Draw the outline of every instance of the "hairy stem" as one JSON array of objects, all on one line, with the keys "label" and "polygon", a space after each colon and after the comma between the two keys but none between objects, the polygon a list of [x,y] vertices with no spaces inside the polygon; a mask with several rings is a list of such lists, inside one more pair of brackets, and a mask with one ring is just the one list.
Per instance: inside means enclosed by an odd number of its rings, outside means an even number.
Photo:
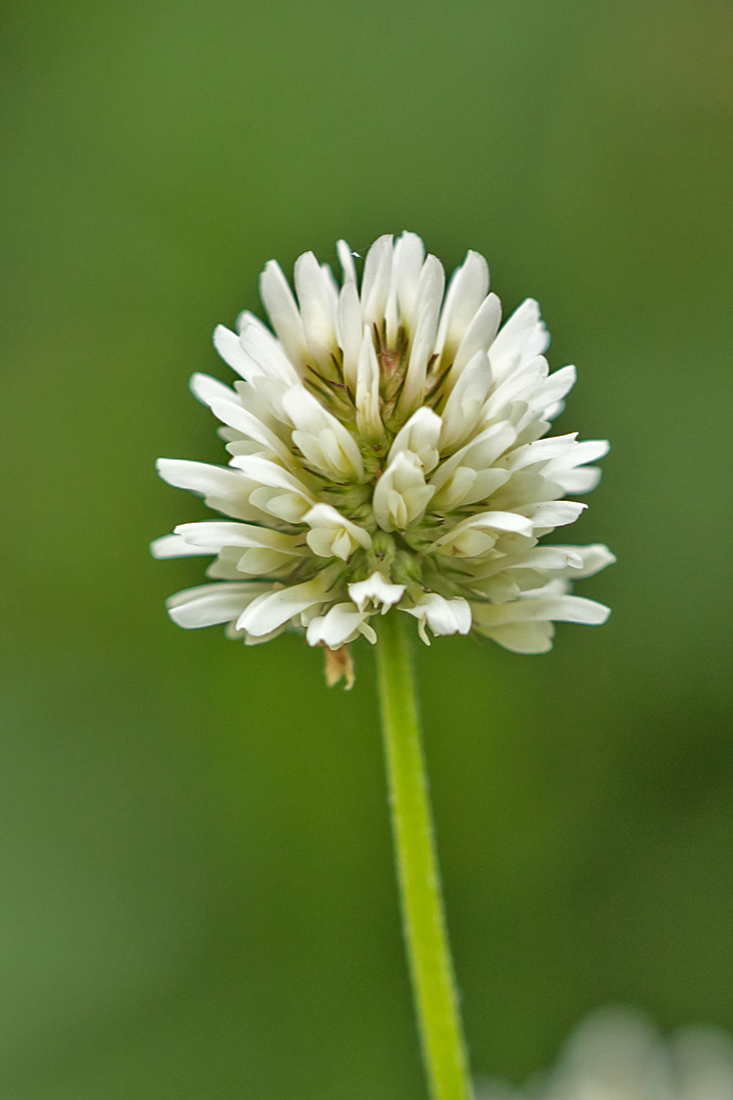
[{"label": "hairy stem", "polygon": [[471,1100],[473,1095],[446,925],[425,764],[422,748],[408,632],[409,619],[395,609],[381,619],[377,655],[382,722],[396,864],[405,939],[424,1062],[432,1100]]}]

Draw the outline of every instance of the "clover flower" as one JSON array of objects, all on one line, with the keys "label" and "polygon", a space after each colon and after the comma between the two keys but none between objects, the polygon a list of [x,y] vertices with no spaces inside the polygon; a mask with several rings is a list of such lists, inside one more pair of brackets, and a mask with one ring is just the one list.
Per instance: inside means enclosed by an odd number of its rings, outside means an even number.
[{"label": "clover flower", "polygon": [[159,459],[158,472],[170,484],[202,495],[209,507],[230,518],[183,524],[152,545],[155,557],[214,556],[206,572],[213,583],[180,592],[167,602],[171,619],[186,629],[227,623],[227,635],[253,646],[291,629],[302,633],[309,645],[326,647],[328,679],[352,672],[342,648],[361,635],[375,643],[374,617],[397,611],[415,617],[419,636],[478,633],[517,653],[539,653],[551,649],[555,621],[601,624],[610,612],[600,603],[571,594],[572,581],[592,575],[615,559],[605,546],[537,545],[540,538],[577,520],[586,505],[563,497],[591,491],[601,472],[589,464],[607,452],[606,441],[577,442],[576,434],[546,437],[576,376],[572,365],[550,374],[544,355],[549,339],[536,302],[528,298],[501,327],[501,303],[489,289],[489,268],[483,256],[471,250],[446,287],[444,269],[414,233],[379,237],[366,255],[360,289],[352,252],[343,240],[337,243],[342,282],[309,251],[295,262],[296,299],[278,263],[270,260],[260,278],[260,294],[275,334],[249,311],[238,316],[236,333],[219,325],[213,336],[218,353],[240,377],[233,388],[203,374],[193,375],[191,389],[224,425],[219,430],[231,457],[227,467],[176,459]]},{"label": "clover flower", "polygon": [[619,1007],[601,1009],[590,1014],[571,1034],[554,1069],[531,1080],[527,1089],[517,1089],[502,1081],[488,1079],[478,1083],[475,1100],[733,1100],[733,1042],[724,1031],[708,1026],[683,1027],[665,1042],[645,1016],[632,1010]]}]

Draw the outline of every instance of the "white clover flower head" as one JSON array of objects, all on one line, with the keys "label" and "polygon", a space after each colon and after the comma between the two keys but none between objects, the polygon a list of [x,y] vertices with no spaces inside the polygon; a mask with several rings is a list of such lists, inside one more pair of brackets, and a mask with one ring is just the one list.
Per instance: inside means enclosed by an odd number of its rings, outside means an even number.
[{"label": "white clover flower head", "polygon": [[[538,539],[576,520],[586,505],[561,498],[590,491],[601,473],[589,464],[607,452],[607,442],[546,435],[576,377],[572,365],[551,373],[543,355],[550,341],[535,300],[525,300],[502,327],[500,299],[489,291],[488,264],[471,250],[446,287],[444,269],[415,233],[380,237],[367,252],[360,288],[351,249],[340,240],[341,282],[309,252],[295,261],[295,296],[277,262],[269,261],[260,279],[261,296],[274,332],[248,311],[239,315],[236,333],[219,325],[213,336],[218,352],[240,377],[232,387],[199,373],[191,381],[193,392],[223,424],[219,431],[231,456],[227,467],[171,458],[158,460],[158,472],[168,483],[203,496],[208,506],[230,518],[182,525],[152,544],[155,557],[213,556],[207,572],[213,583],[182,592],[168,600],[170,618],[185,628],[227,623],[227,634],[252,646],[293,629],[334,655],[360,635],[376,642],[371,616],[404,612],[416,617],[420,638],[475,631],[520,654],[550,650],[556,621],[603,623],[610,612],[602,604],[571,594],[572,581],[593,574],[615,559],[606,547],[539,546]],[[344,655],[330,665],[346,669]]]},{"label": "white clover flower head", "polygon": [[587,1016],[570,1035],[555,1066],[549,1073],[536,1076],[525,1089],[516,1089],[504,1081],[488,1079],[477,1082],[476,1100],[638,1100],[733,1100],[733,1042],[727,1033],[717,1028],[701,1025],[681,1028],[668,1039],[663,1038],[647,1017],[632,1009],[618,1006],[600,1009]]}]

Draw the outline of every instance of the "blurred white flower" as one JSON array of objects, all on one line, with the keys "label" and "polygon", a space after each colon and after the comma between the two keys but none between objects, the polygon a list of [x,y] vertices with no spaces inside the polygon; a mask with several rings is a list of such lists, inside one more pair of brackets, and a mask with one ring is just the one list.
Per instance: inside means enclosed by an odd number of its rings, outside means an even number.
[{"label": "blurred white flower", "polygon": [[733,1043],[726,1033],[716,1028],[702,1026],[680,1029],[668,1041],[662,1038],[645,1016],[630,1009],[608,1008],[593,1013],[572,1033],[562,1052],[557,1065],[550,1073],[536,1077],[523,1089],[516,1089],[506,1083],[487,1079],[477,1083],[476,1100],[733,1100]]},{"label": "blurred white flower", "polygon": [[275,334],[248,311],[239,316],[236,333],[219,326],[213,337],[218,352],[240,377],[231,388],[208,376],[194,375],[191,389],[221,422],[231,461],[225,468],[186,460],[160,459],[158,471],[169,484],[193,491],[230,519],[184,524],[152,545],[155,557],[214,556],[207,573],[214,583],[179,593],[168,602],[171,619],[187,628],[226,623],[229,636],[255,645],[291,628],[304,634],[308,643],[336,650],[359,635],[377,640],[369,619],[394,607],[415,617],[421,637],[475,631],[518,653],[541,653],[551,648],[555,620],[601,624],[610,612],[603,605],[571,594],[572,581],[595,573],[615,559],[605,547],[537,546],[538,539],[576,520],[586,505],[560,499],[589,491],[598,483],[599,469],[588,465],[607,451],[606,441],[578,442],[575,434],[545,438],[576,378],[573,366],[551,373],[543,353],[550,341],[535,301],[526,300],[502,327],[500,301],[489,289],[489,268],[481,255],[470,251],[445,290],[445,270],[414,233],[380,237],[367,253],[360,290],[350,248],[339,241],[342,283],[309,252],[295,261],[295,296],[276,261],[268,262],[260,280],[261,295]]}]

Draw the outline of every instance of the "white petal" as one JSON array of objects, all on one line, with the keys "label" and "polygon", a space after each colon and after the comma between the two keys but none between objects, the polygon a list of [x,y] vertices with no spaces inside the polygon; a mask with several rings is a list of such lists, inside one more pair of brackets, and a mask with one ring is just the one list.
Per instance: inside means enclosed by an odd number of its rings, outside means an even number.
[{"label": "white petal", "polygon": [[409,337],[413,334],[416,321],[419,282],[425,255],[422,240],[415,234],[406,232],[402,234],[394,246],[390,291],[385,312],[387,347],[395,347],[399,330],[401,326]]},{"label": "white petal", "polygon": [[277,380],[272,380],[261,372],[250,383],[242,380],[235,381],[234,388],[242,407],[256,417],[281,438],[287,438],[287,430],[292,427],[287,416],[282,409],[281,397],[290,384]]},{"label": "white petal", "polygon": [[358,362],[355,401],[357,430],[366,441],[373,444],[384,438],[384,428],[380,412],[380,369],[370,329],[365,326]]},{"label": "white petal", "polygon": [[549,364],[543,356],[534,357],[519,365],[506,376],[503,381],[499,381],[491,348],[489,352],[489,358],[495,378],[499,383],[491,394],[487,402],[485,412],[486,418],[490,419],[503,415],[504,408],[512,402],[531,400],[536,390],[543,384],[549,373]]},{"label": "white petal", "polygon": [[466,525],[477,528],[520,533],[521,534],[531,534],[532,523],[524,517],[513,512],[499,511],[488,511],[472,517],[466,521]]},{"label": "white petal", "polygon": [[551,422],[564,411],[566,404],[564,400],[560,400],[543,410],[541,414],[544,421]]},{"label": "white petal", "polygon": [[[488,501],[503,485],[507,476],[505,472],[497,467],[477,471],[476,476],[472,483],[462,495],[460,501],[461,507]],[[445,494],[445,489],[441,493],[442,498]],[[459,471],[466,468],[462,466]],[[454,507],[459,506],[454,503]]]},{"label": "white petal", "polygon": [[546,474],[553,475],[557,472],[574,469],[587,463],[603,457],[609,451],[610,447],[608,440],[586,440],[579,443],[571,450],[553,460],[546,469]]},{"label": "white petal", "polygon": [[545,653],[551,650],[555,629],[551,621],[510,623],[491,629],[481,630],[482,633],[510,651],[528,655]]},{"label": "white petal", "polygon": [[357,284],[356,271],[352,252],[347,242],[342,239],[336,242],[337,252],[343,275],[343,281],[344,285],[348,283]]},{"label": "white petal", "polygon": [[564,621],[589,625],[599,625],[605,623],[612,610],[599,602],[582,597],[570,595],[565,595],[546,599],[546,617],[555,621]]},{"label": "white petal", "polygon": [[565,472],[553,472],[550,479],[564,490],[566,494],[581,495],[591,491],[597,486],[601,478],[602,472],[599,467],[583,467]]},{"label": "white petal", "polygon": [[283,406],[297,428],[293,435],[293,440],[313,466],[327,476],[350,480],[361,480],[364,475],[363,465],[358,445],[343,424],[327,411],[314,396],[300,385],[288,391],[282,398]]},{"label": "white petal", "polygon": [[400,323],[404,326],[408,333],[412,332],[416,323],[416,308],[420,278],[425,257],[425,250],[421,238],[414,233],[404,232],[395,243],[393,265],[393,283],[395,290]]},{"label": "white petal", "polygon": [[204,627],[231,621],[238,618],[249,604],[257,597],[271,589],[271,585],[264,585],[260,583],[224,583],[205,585],[183,591],[169,598],[167,605],[169,615],[176,624],[188,629]]},{"label": "white petal", "polygon": [[478,471],[466,466],[457,466],[436,493],[431,506],[431,512],[448,512],[465,505],[486,501],[503,486],[509,477],[507,472],[499,468],[494,468]]},{"label": "white petal", "polygon": [[[247,647],[257,646],[268,642],[281,635],[285,631],[287,623],[266,635],[255,637],[250,635],[245,631],[238,631],[234,628],[229,635],[232,639],[244,639],[244,645]],[[226,628],[225,633],[229,633],[229,628]]]},{"label": "white petal", "polygon": [[294,493],[312,506],[316,501],[314,496],[303,482],[272,461],[256,456],[246,456],[237,456],[232,459],[231,465],[240,469],[254,482],[266,487],[283,490],[287,493]]},{"label": "white petal", "polygon": [[289,359],[296,363],[303,363],[308,358],[308,351],[300,313],[290,286],[278,263],[273,260],[267,263],[260,277],[260,297],[266,309],[272,325]]},{"label": "white petal", "polygon": [[374,324],[380,325],[384,317],[390,286],[393,249],[392,235],[383,235],[369,249],[365,261],[362,282],[361,300],[364,323],[370,326]]},{"label": "white petal", "polygon": [[387,531],[402,530],[421,519],[429,502],[435,491],[432,486],[426,486],[422,469],[416,456],[410,459],[411,452],[403,452],[399,453],[383,474],[376,486],[373,497],[373,509],[379,526]]},{"label": "white petal", "polygon": [[583,548],[567,546],[537,546],[511,558],[505,558],[496,563],[499,568],[511,569],[516,568],[529,568],[535,570],[550,571],[576,579],[583,576],[583,564],[584,560],[581,552]]},{"label": "white petal", "polygon": [[516,437],[516,432],[512,425],[507,422],[500,422],[485,429],[473,440],[440,465],[432,477],[430,482],[438,491],[444,486],[459,467],[464,466],[477,470],[486,469],[494,464],[497,460],[512,444]]},{"label": "white petal", "polygon": [[564,501],[546,501],[525,505],[517,509],[518,513],[531,519],[534,527],[541,529],[567,525],[576,521],[582,512],[586,509],[587,505],[578,502]]},{"label": "white petal", "polygon": [[545,551],[555,551],[571,553],[580,557],[581,561],[580,569],[567,569],[566,575],[574,579],[592,576],[616,561],[615,555],[604,544],[591,544],[587,546],[561,546],[545,547]]},{"label": "white petal", "polygon": [[189,490],[203,496],[208,506],[241,519],[256,519],[260,514],[258,509],[250,507],[248,498],[253,486],[251,481],[236,470],[194,461],[161,458],[155,463],[160,477],[172,486]]},{"label": "white petal", "polygon": [[338,321],[340,345],[343,352],[343,368],[344,380],[353,398],[356,388],[358,363],[363,334],[363,325],[360,298],[354,282],[346,281],[340,294],[338,309]]},{"label": "white petal", "polygon": [[513,443],[517,434],[509,422],[499,422],[484,430],[452,458],[449,462],[459,459],[459,465],[468,465],[478,470],[485,469],[494,464]]},{"label": "white petal", "polygon": [[259,597],[247,608],[237,621],[237,629],[243,629],[255,637],[269,633],[285,623],[294,616],[322,602],[331,582],[331,575],[319,574],[315,579],[298,585],[284,588]]},{"label": "white petal", "polygon": [[454,385],[464,369],[478,351],[488,351],[497,333],[501,320],[502,311],[500,299],[493,293],[488,295],[477,311],[467,330],[457,350],[454,362],[449,375],[449,385]]},{"label": "white petal", "polygon": [[431,314],[439,312],[445,288],[445,272],[442,264],[436,256],[429,254],[426,258],[422,266],[415,296],[414,313],[417,322],[426,310]]},{"label": "white petal", "polygon": [[590,625],[598,625],[606,621],[610,613],[610,609],[595,601],[572,595],[521,598],[511,603],[503,604],[473,604],[474,620],[482,626],[494,627],[511,622],[544,621],[546,620],[565,621]]},{"label": "white petal", "polygon": [[[242,570],[238,568],[243,552],[241,548],[223,547],[213,562],[206,568],[206,576],[214,580],[243,581],[243,573],[248,574],[249,570]],[[289,568],[292,568],[293,558],[283,558],[279,561],[289,563]]]},{"label": "white petal", "polygon": [[290,572],[295,562],[294,555],[265,547],[253,547],[245,550],[238,559],[236,566],[237,572],[256,576],[280,577]]},{"label": "white petal", "polygon": [[[565,435],[537,440],[516,448],[506,456],[502,463],[511,473],[537,463],[543,462],[547,463],[560,457],[564,458],[577,448],[576,439],[577,433],[572,433]],[[549,468],[549,464],[542,472],[546,474]]]},{"label": "white petal", "polygon": [[531,521],[522,516],[509,512],[494,511],[481,513],[468,518],[457,524],[449,531],[441,536],[428,548],[428,552],[439,551],[473,557],[491,549],[495,542],[496,538],[480,539],[471,536],[473,532],[513,532],[529,536],[533,529]]},{"label": "white petal", "polygon": [[373,543],[368,532],[344,516],[336,508],[322,502],[315,505],[304,517],[304,521],[313,528],[318,527],[336,529],[346,528],[355,537],[360,544],[366,548],[370,548]]},{"label": "white petal", "polygon": [[166,559],[191,556],[204,556],[218,553],[219,546],[193,546],[181,536],[176,534],[171,534],[154,540],[150,545],[151,555],[157,559]]},{"label": "white petal", "polygon": [[381,609],[381,613],[385,614],[390,608],[402,598],[405,590],[405,585],[396,585],[388,582],[381,572],[375,571],[370,577],[363,581],[353,583],[348,585],[349,596],[361,612],[369,605],[376,610]]},{"label": "white petal", "polygon": [[221,400],[236,403],[240,403],[238,395],[235,390],[216,379],[202,373],[197,372],[192,375],[189,383],[191,391],[201,403],[210,407],[212,400]]},{"label": "white petal", "polygon": [[416,329],[410,348],[408,366],[405,381],[398,405],[398,414],[406,417],[422,402],[424,395],[427,366],[434,352],[439,309],[444,287],[444,270],[438,259],[430,254],[425,262],[421,273],[416,302],[417,320]]},{"label": "white petal", "polygon": [[193,546],[216,546],[218,551],[222,546],[243,547],[265,547],[293,555],[305,556],[308,550],[301,544],[297,545],[299,536],[289,535],[266,527],[223,521],[202,521],[176,526],[175,533],[182,536]]},{"label": "white petal", "polygon": [[[333,649],[338,648],[354,639],[363,629],[366,623],[367,615],[359,610],[350,602],[342,602],[331,607],[325,616],[312,619],[307,628],[306,637],[308,644],[312,646],[323,644]],[[369,633],[374,634],[373,630],[369,628]]]},{"label": "white petal", "polygon": [[602,457],[608,452],[610,446],[607,440],[588,440],[577,444],[573,449],[565,452],[553,461],[545,471],[549,476],[557,471],[569,470]]},{"label": "white petal", "polygon": [[250,503],[265,513],[290,525],[301,523],[304,516],[311,507],[311,499],[289,492],[281,492],[276,488],[261,486],[253,490],[250,495]]},{"label": "white petal", "polygon": [[544,352],[549,344],[549,335],[541,319],[539,305],[534,299],[527,299],[515,311],[500,330],[491,347],[490,358],[496,379],[501,382],[514,370]]},{"label": "white petal", "polygon": [[[336,322],[340,286],[334,275],[330,264],[321,262],[320,267],[326,291],[330,305],[331,316]],[[335,331],[338,332],[337,326]]]},{"label": "white petal", "polygon": [[270,449],[291,468],[297,469],[298,464],[293,454],[279,437],[258,418],[243,406],[236,393],[205,375],[197,374],[191,378],[191,388],[202,403],[207,404],[218,419],[255,441]]},{"label": "white petal", "polygon": [[332,362],[331,358],[337,344],[335,328],[335,321],[327,278],[313,253],[309,252],[298,257],[295,264],[294,277],[303,327],[308,348],[318,364],[323,367],[330,367]]},{"label": "white petal", "polygon": [[575,366],[569,365],[549,375],[547,379],[540,385],[533,395],[532,400],[533,407],[539,410],[546,410],[562,400],[574,385],[577,379],[577,374]]},{"label": "white petal", "polygon": [[345,560],[360,546],[366,549],[372,548],[372,539],[368,532],[342,515],[333,507],[324,503],[319,503],[304,516],[304,520],[312,529],[307,536],[308,545],[317,555],[325,557],[337,556]]},{"label": "white petal", "polygon": [[391,463],[401,451],[408,450],[417,456],[426,474],[432,471],[438,463],[439,457],[438,447],[442,426],[442,418],[424,405],[414,413],[398,433],[389,452],[387,466]]},{"label": "white petal", "polygon": [[487,295],[489,284],[489,269],[485,258],[477,252],[469,250],[463,264],[455,270],[451,278],[440,320],[440,324],[436,344],[436,352],[443,355],[444,361],[452,360],[477,311]]},{"label": "white petal", "polygon": [[414,607],[401,609],[418,619],[420,636],[426,644],[430,644],[424,625],[429,625],[434,634],[444,636],[456,633],[466,634],[470,631],[472,622],[471,609],[467,601],[460,597],[448,600],[433,592],[427,592]]},{"label": "white petal", "polygon": [[265,376],[271,379],[280,381],[292,386],[298,384],[300,380],[296,367],[267,329],[250,316],[247,316],[238,340],[247,356],[255,362]]},{"label": "white petal", "polygon": [[242,377],[248,381],[259,372],[256,365],[242,347],[238,335],[222,325],[218,325],[215,329],[213,335],[213,344],[220,357]]},{"label": "white petal", "polygon": [[571,591],[571,582],[561,576],[554,576],[535,589],[526,590],[522,592],[522,598],[554,598],[562,596],[569,595]]},{"label": "white petal", "polygon": [[481,411],[492,383],[491,367],[485,351],[478,351],[460,375],[442,411],[443,429],[441,436],[441,448],[443,452],[461,442],[476,429]]},{"label": "white petal", "polygon": [[308,532],[306,538],[308,546],[315,555],[326,558],[338,557],[347,562],[358,545],[344,529],[337,531],[330,529],[316,527]]}]

